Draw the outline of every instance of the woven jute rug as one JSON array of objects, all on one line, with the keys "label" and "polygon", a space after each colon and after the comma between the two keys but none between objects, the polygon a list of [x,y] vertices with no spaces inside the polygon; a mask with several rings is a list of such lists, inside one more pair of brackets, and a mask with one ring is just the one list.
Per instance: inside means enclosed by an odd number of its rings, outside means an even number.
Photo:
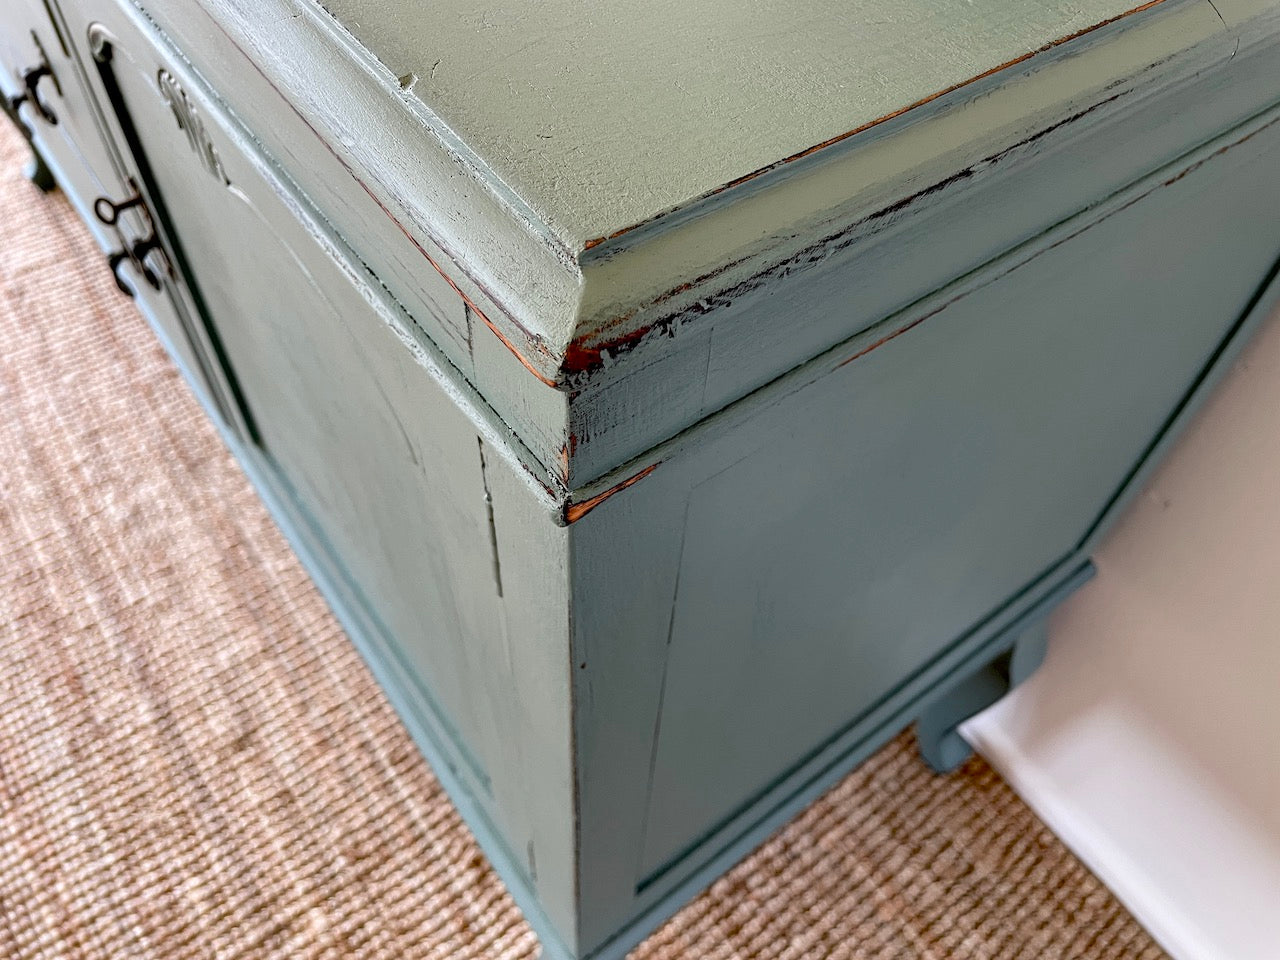
[{"label": "woven jute rug", "polygon": [[[101,256],[61,195],[43,196],[18,175],[25,147],[6,127],[0,134],[0,820],[0,958],[430,958],[434,960],[523,960],[537,956],[537,943],[349,642],[143,320],[115,289]],[[946,779],[925,771],[905,734],[856,771],[638,948],[634,960],[809,960],[813,958],[1155,958],[1163,955],[1110,894],[979,759]]]}]

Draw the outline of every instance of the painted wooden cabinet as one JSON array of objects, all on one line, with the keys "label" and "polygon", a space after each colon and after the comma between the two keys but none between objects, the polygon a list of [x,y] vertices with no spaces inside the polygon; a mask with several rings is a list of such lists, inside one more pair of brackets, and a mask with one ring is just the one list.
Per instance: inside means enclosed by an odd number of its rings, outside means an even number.
[{"label": "painted wooden cabinet", "polygon": [[945,769],[964,755],[953,727],[1036,668],[1048,612],[1091,574],[1090,549],[1277,294],[1280,216],[1280,5],[1271,0],[963,4],[846,2],[593,6],[555,0],[524,11],[451,2],[427,12],[401,0],[10,0],[0,12],[1,83],[10,112],[95,232],[122,291],[138,300],[323,589],[553,957],[614,959],[888,737],[917,719],[926,758]]}]

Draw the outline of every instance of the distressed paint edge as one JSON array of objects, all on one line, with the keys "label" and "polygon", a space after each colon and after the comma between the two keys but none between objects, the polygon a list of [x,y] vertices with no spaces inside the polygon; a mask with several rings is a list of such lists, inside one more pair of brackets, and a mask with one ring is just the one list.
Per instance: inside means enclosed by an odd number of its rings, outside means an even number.
[{"label": "distressed paint edge", "polygon": [[[1009,155],[1057,131],[1121,100],[1132,91],[1126,91],[1108,96],[993,153],[976,159],[965,167],[906,196],[890,202],[797,250],[784,260],[769,264],[735,285],[714,294],[717,298],[736,295],[756,289],[770,276],[798,262],[813,264],[815,253],[835,243],[835,253],[849,244],[873,239],[877,232],[868,226],[908,209],[917,203],[973,178],[978,170],[996,166]],[[683,308],[611,340],[592,342],[608,327],[621,325],[641,309],[656,306],[712,280],[745,262],[741,259],[719,266],[656,296],[625,313],[611,319],[594,331],[576,338],[569,346],[561,370],[561,377],[575,389],[583,389],[583,377],[587,380],[602,366],[606,355],[613,359],[637,347],[652,334],[664,333],[669,335],[682,324],[707,311],[694,307]]]},{"label": "distressed paint edge", "polygon": [[609,498],[639,482],[652,473],[661,465],[662,461],[658,460],[625,479],[616,483],[599,493],[580,500],[575,500],[572,496],[565,501],[563,508],[563,517],[565,525],[570,525],[581,519]]},{"label": "distressed paint edge", "polygon": [[533,208],[427,103],[403,85],[393,69],[359,39],[318,0],[306,0],[305,7],[310,17],[335,39],[349,55],[367,71],[378,77],[385,92],[395,97],[442,143],[457,162],[468,168],[476,180],[484,183],[495,198],[507,208],[514,220],[524,224],[567,266],[576,266],[576,253]]},{"label": "distressed paint edge", "polygon": [[[1119,78],[1094,92],[1098,95],[1066,116],[1046,117],[1044,125],[986,155],[975,155],[961,170],[934,171],[937,180],[901,198],[880,200],[877,205],[845,220],[840,227],[806,245],[775,256],[761,249],[727,262],[709,262],[700,274],[667,289],[636,300],[620,312],[603,312],[588,325],[582,324],[565,351],[565,359],[557,376],[573,391],[587,390],[603,370],[633,350],[678,334],[683,328],[722,306],[723,302],[758,288],[765,278],[800,264],[806,269],[853,243],[873,241],[876,222],[935,194],[954,197],[953,184],[987,171],[1011,155],[1065,126],[1103,110],[1133,109],[1130,96],[1141,100],[1154,91],[1148,86],[1121,86]],[[1125,76],[1131,81],[1198,49],[1210,49],[1211,38],[1203,37]],[[1183,82],[1216,65],[1221,66],[1233,59],[1240,47],[1238,39],[1234,51],[1218,60],[1208,59],[1180,77]],[[731,283],[712,284],[717,278],[754,259],[751,274]],[[663,305],[685,293],[705,286],[699,300],[661,312]],[[1213,10],[1206,0],[1203,5],[1188,1],[1168,8],[1170,16],[1194,10]],[[628,329],[640,312],[652,314],[638,326]],[[975,99],[1000,91],[999,87],[972,94]],[[677,228],[674,224],[658,235],[665,236]],[[775,186],[783,181],[771,179],[768,185]],[[626,332],[609,336],[617,328]],[[601,255],[607,260],[615,250]],[[1147,20],[1133,26],[1146,27]],[[1221,24],[1221,15],[1212,15]],[[1280,16],[1274,26],[1280,29]]]},{"label": "distressed paint edge", "polygon": [[1248,119],[1129,184],[1099,202],[1058,223],[927,296],[877,322],[790,369],[582,487],[571,489],[566,503],[588,507],[577,518],[645,476],[662,464],[678,462],[682,451],[713,431],[732,429],[789,396],[837,372],[943,312],[948,307],[995,282],[1163,188],[1171,186],[1213,159],[1280,122],[1280,100]]},{"label": "distressed paint edge", "polygon": [[[376,193],[360,173],[301,110],[297,104],[259,64],[222,22],[205,9],[206,19],[306,128],[413,247],[462,299],[496,333],[497,327],[430,253],[404,222]],[[557,382],[544,375],[557,369],[559,357],[548,345],[545,338],[520,321],[515,312],[491,287],[466,269],[464,260],[443,239],[421,225],[415,224],[449,260],[455,270],[485,295],[513,331],[526,341],[543,364],[541,368],[522,353],[507,336],[500,336],[501,341],[531,373],[550,386]],[[446,155],[472,173],[473,179],[489,187],[491,194],[501,202],[507,192],[494,190],[492,184],[502,182],[468,162],[469,150],[465,157],[454,149],[457,137],[446,137],[401,95],[396,100],[442,144]],[[332,37],[353,55],[353,60],[377,81],[376,59],[370,64],[371,54],[342,31],[334,30],[334,19],[324,9],[316,10],[309,4],[306,8],[312,23]],[[161,24],[157,23],[135,0],[130,0],[131,5],[167,43],[173,53],[193,72],[199,73]],[[559,243],[548,246],[560,263],[575,273],[580,273],[576,258]],[[529,222],[504,203],[515,222]],[[223,102],[223,110],[233,117],[238,115]],[[539,238],[545,239],[540,231],[534,231]]]}]

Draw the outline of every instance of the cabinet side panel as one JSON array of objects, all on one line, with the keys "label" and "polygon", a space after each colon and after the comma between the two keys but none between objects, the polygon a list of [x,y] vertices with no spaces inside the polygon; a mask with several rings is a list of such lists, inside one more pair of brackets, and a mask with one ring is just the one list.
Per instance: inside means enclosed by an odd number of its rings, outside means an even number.
[{"label": "cabinet side panel", "polygon": [[[616,928],[627,895],[632,916],[665,914],[670,896],[705,863],[755,837],[784,790],[802,789],[805,766],[963,643],[1078,552],[1083,540],[1150,449],[1253,300],[1280,252],[1280,197],[1273,171],[1280,152],[1280,123],[1274,110],[1189,157],[1183,166],[1135,184],[1131,196],[1076,222],[881,340],[873,336],[822,358],[745,409],[727,412],[656,452],[651,473],[599,503],[574,524],[575,658],[587,665],[576,678],[584,923]],[[632,870],[628,894],[619,863]]]},{"label": "cabinet side panel", "polygon": [[788,399],[786,418],[766,428],[767,417],[742,429],[732,467],[701,480],[692,494],[645,844],[644,879],[656,877],[901,682],[1073,550],[1142,456],[1248,304],[1280,251],[1280,199],[1272,170],[1280,148],[1280,121],[958,301]]},{"label": "cabinet side panel", "polygon": [[617,497],[570,526],[573,591],[574,721],[578,782],[582,943],[591,949],[632,919],[644,826],[669,648],[670,631],[684,531],[687,491],[666,481],[661,472]]}]

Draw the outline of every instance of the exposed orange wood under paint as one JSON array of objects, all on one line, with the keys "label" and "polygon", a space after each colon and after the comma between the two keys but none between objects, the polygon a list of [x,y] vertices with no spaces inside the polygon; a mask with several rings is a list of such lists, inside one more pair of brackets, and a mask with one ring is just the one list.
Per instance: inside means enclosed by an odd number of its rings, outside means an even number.
[{"label": "exposed orange wood under paint", "polygon": [[472,307],[475,313],[495,335],[499,340],[516,358],[521,364],[539,380],[548,386],[555,387],[556,381],[542,374],[483,313]]},{"label": "exposed orange wood under paint", "polygon": [[638,473],[603,492],[581,503],[572,503],[567,505],[565,511],[566,521],[571,524],[580,519],[596,507],[615,494],[635,484],[658,468],[660,461],[645,468]]}]

